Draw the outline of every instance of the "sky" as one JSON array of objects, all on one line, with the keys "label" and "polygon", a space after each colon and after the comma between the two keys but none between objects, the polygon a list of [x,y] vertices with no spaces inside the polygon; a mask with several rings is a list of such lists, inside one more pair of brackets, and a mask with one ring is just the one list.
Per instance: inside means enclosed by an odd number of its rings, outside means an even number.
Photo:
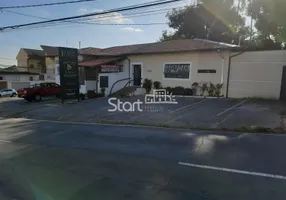
[{"label": "sky", "polygon": [[[94,17],[90,20],[94,22],[106,24],[106,23],[119,24],[117,25],[86,25],[71,23],[60,26],[44,27],[33,29],[16,30],[4,32],[0,32],[0,65],[11,65],[16,64],[16,57],[20,48],[27,48],[40,49],[40,45],[63,46],[78,48],[80,40],[82,48],[91,47],[104,48],[113,46],[155,42],[160,38],[162,31],[168,29],[168,25],[166,24],[144,26],[142,25],[133,25],[131,24],[150,23],[161,23],[167,22],[166,14],[167,10],[163,13],[157,13],[153,15],[148,15],[139,17],[131,16],[127,16],[131,13],[116,13],[105,17],[104,20]],[[28,8],[0,10],[0,27],[6,26],[33,22],[38,21],[43,21],[43,19],[23,16],[7,12],[10,11],[47,18],[51,19],[79,15],[94,12],[98,12],[111,9],[144,3],[154,1],[152,0],[98,0],[93,2],[88,2],[55,6]],[[68,1],[66,0],[0,0],[0,6],[25,5]],[[178,2],[168,5],[151,8],[148,9],[159,9],[175,7],[180,7],[191,3],[189,0],[182,0],[182,2]]]}]

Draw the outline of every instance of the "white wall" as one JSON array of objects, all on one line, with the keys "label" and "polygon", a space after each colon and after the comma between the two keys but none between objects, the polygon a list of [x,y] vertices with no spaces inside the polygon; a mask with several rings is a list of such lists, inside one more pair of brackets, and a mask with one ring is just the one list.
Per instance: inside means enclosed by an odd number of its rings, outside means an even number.
[{"label": "white wall", "polygon": [[[110,91],[114,83],[119,80],[129,78],[129,74],[125,72],[121,72],[119,73],[100,73],[99,76],[108,76],[108,88],[105,88],[105,92],[106,96],[110,94]],[[124,80],[126,81],[121,81],[115,84],[112,90],[112,94],[113,93],[119,90],[124,87],[128,80]],[[100,91],[100,77],[99,79],[99,93]]]},{"label": "white wall", "polygon": [[30,81],[30,77],[33,77],[33,81],[34,79],[35,81],[39,79],[39,76],[37,75],[0,75],[2,78],[3,76],[3,80],[10,81]]},{"label": "white wall", "polygon": [[[146,78],[150,79],[153,81],[160,81],[163,87],[174,87],[179,86],[186,87],[190,88],[195,81],[199,83],[203,81],[210,82],[210,81],[215,84],[222,83],[226,86],[227,74],[228,60],[229,52],[177,52],[179,53],[151,54],[130,56],[131,64],[142,64],[142,82]],[[190,79],[178,79],[164,78],[164,64],[168,63],[190,63]],[[198,73],[198,69],[209,69],[216,70],[216,73]],[[131,77],[133,77],[133,68],[131,65]],[[223,89],[223,96],[225,92]]]},{"label": "white wall", "polygon": [[25,88],[30,86],[30,82],[20,82],[16,81],[18,82],[14,81],[8,81],[7,83],[7,87],[13,89],[17,90],[21,88]]},{"label": "white wall", "polygon": [[279,99],[280,95],[282,75],[282,70],[284,65],[286,65],[286,51],[279,50],[275,51],[262,51],[246,52],[238,56],[233,58],[231,66],[230,80],[229,89],[229,97],[237,98],[252,97]]},{"label": "white wall", "polygon": [[[123,65],[123,69],[122,72],[114,73],[99,73],[99,83],[98,81],[99,93],[100,91],[100,76],[108,76],[108,88],[105,88],[105,94],[107,97],[110,93],[111,88],[116,81],[123,79],[129,78],[129,61],[127,60],[122,61],[117,63],[119,65]],[[128,80],[124,80],[126,81],[121,81],[115,84],[112,90],[112,94],[113,93],[119,90],[124,87]]]},{"label": "white wall", "polygon": [[17,90],[21,88],[25,88],[30,86],[31,85],[38,83],[42,83],[46,81],[7,81],[7,88],[11,88]]}]

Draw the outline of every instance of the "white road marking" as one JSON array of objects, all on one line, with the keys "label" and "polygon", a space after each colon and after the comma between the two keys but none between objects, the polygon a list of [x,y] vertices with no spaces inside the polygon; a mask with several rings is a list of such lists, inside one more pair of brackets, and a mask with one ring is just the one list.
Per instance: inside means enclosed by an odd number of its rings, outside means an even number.
[{"label": "white road marking", "polygon": [[[187,108],[193,106],[204,102],[208,100],[206,99],[201,101],[200,101],[196,103],[191,104],[182,108],[175,110],[174,112]],[[185,113],[181,115],[180,115],[165,122],[164,123],[164,124],[168,124],[168,123],[173,121],[177,119],[182,117],[183,116],[187,114]]]},{"label": "white road marking", "polygon": [[194,105],[196,105],[203,102],[207,100],[208,99],[206,99],[189,105],[183,107],[170,112],[170,114],[184,109],[190,107]]},{"label": "white road marking", "polygon": [[216,115],[219,116],[220,116],[225,113],[231,110],[240,105],[241,105],[247,101],[249,100],[245,100],[241,102],[227,109],[226,109],[218,114]]},{"label": "white road marking", "polygon": [[13,143],[11,141],[5,140],[0,140],[0,142],[5,143]]},{"label": "white road marking", "polygon": [[221,171],[233,173],[240,174],[255,176],[265,177],[269,178],[278,179],[286,180],[286,176],[280,175],[271,174],[263,173],[248,171],[233,169],[217,167],[205,165],[192,164],[192,163],[179,162],[178,164],[181,165],[196,168],[206,169],[211,170]]}]

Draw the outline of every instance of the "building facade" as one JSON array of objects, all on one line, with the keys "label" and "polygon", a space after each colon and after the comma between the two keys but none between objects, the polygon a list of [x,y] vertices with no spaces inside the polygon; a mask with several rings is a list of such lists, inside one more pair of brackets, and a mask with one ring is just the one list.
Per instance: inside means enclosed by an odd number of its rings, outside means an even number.
[{"label": "building facade", "polygon": [[[142,83],[145,78],[161,82],[163,87],[174,87],[179,86],[187,88],[191,88],[193,83],[200,83],[204,82],[216,84],[223,84],[222,93],[223,97],[236,98],[256,98],[281,99],[281,93],[286,93],[282,88],[283,72],[283,66],[286,66],[286,50],[246,50],[234,45],[221,43],[205,40],[193,39],[195,40],[177,40],[165,42],[138,45],[114,47],[101,50],[97,49],[93,52],[89,49],[89,53],[98,56],[92,61],[79,63],[84,67],[93,68],[99,68],[105,65],[123,65],[123,72],[110,73],[106,74],[102,73],[98,73],[98,80],[90,84],[86,84],[86,90],[96,90],[101,87],[100,78],[105,76],[105,83],[107,79],[109,84],[105,84],[106,91],[110,91],[113,83],[120,81],[115,85],[112,90],[113,92],[125,86],[128,81],[132,80],[132,84],[138,87],[142,87]],[[124,61],[118,61],[114,63],[113,58],[121,57]],[[110,63],[101,61],[107,60],[107,58],[112,59]],[[119,82],[125,78],[129,78],[129,80]],[[97,63],[93,66],[91,63]]]}]

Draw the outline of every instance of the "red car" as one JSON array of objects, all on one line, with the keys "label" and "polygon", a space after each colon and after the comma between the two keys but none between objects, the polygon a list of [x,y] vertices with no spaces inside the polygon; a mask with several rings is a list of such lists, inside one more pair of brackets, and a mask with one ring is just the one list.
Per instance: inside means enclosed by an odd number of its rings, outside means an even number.
[{"label": "red car", "polygon": [[34,101],[32,100],[38,101],[42,100],[43,97],[53,96],[60,97],[61,93],[61,86],[55,83],[39,83],[41,84],[36,84],[32,85],[27,88],[20,89],[17,91],[18,95],[18,97],[21,97],[28,101]]}]

